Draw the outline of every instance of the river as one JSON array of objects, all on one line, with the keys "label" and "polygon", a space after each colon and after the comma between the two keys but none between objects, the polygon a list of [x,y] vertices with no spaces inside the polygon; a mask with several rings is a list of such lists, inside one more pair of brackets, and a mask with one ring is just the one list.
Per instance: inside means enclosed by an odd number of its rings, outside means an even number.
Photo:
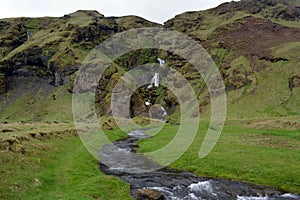
[{"label": "river", "polygon": [[169,200],[228,200],[232,199],[239,200],[281,200],[300,199],[300,196],[281,192],[268,187],[260,186],[234,181],[219,179],[202,178],[195,175],[193,173],[175,170],[167,167],[151,172],[145,172],[148,170],[159,165],[139,154],[135,154],[137,147],[136,142],[142,139],[149,138],[145,130],[136,130],[128,133],[128,138],[123,140],[114,142],[114,145],[110,144],[104,146],[100,153],[101,160],[100,163],[100,167],[101,171],[108,175],[113,175],[118,177],[130,184],[131,196],[137,200],[139,192],[145,189],[152,191],[156,191],[163,196],[164,199]]}]

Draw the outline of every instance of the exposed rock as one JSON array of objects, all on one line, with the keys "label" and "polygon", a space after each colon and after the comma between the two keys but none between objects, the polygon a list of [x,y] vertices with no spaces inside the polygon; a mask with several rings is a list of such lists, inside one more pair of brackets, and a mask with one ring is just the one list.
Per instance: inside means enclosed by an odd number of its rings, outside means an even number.
[{"label": "exposed rock", "polygon": [[[284,58],[272,58],[270,55],[269,48],[276,45],[281,43],[288,42],[296,41],[300,40],[300,29],[290,28],[279,25],[274,23],[267,20],[254,17],[245,17],[245,18],[237,20],[234,23],[219,27],[216,29],[211,37],[210,41],[224,41],[223,45],[226,49],[230,49],[232,51],[237,51],[243,55],[255,56],[261,59],[265,59],[270,58],[269,61],[287,60]],[[247,37],[243,36],[247,35]]]},{"label": "exposed rock", "polygon": [[155,105],[151,106],[151,107],[149,111],[150,113],[150,118],[154,119],[158,119],[163,121],[167,121],[167,113],[165,109],[160,105]]},{"label": "exposed rock", "polygon": [[101,42],[100,38],[101,36],[103,40],[104,39],[106,35],[107,36],[121,31],[123,30],[119,27],[117,25],[113,20],[106,20],[107,25],[99,24],[101,23],[94,22],[85,27],[78,28],[74,34],[73,35],[73,42],[79,43],[80,42],[92,42],[96,41]]},{"label": "exposed rock", "polygon": [[101,127],[106,130],[113,130],[113,127],[111,125],[106,122],[105,122],[101,124]]},{"label": "exposed rock", "polygon": [[13,130],[9,129],[2,129],[1,131],[2,133],[15,132]]},{"label": "exposed rock", "polygon": [[8,147],[8,151],[9,150],[13,152],[25,154],[26,152],[25,147],[21,144],[17,144],[13,145],[11,145]]},{"label": "exposed rock", "polygon": [[22,143],[25,141],[37,139],[39,140],[43,140],[58,137],[56,138],[70,137],[77,136],[77,131],[73,129],[68,129],[66,130],[57,131],[43,132],[37,132],[19,135],[11,136],[5,138],[0,141],[0,149],[9,150],[13,152],[25,154],[23,153],[26,153],[26,149]]},{"label": "exposed rock", "polygon": [[21,143],[19,139],[18,139],[14,136],[10,136],[12,137],[9,137],[3,140],[4,143],[7,142],[11,145],[16,144],[20,144]]},{"label": "exposed rock", "polygon": [[66,18],[69,19],[71,17],[75,17],[77,15],[86,15],[91,17],[95,17],[104,18],[104,15],[99,13],[98,11],[94,10],[77,10],[77,11],[68,15],[66,15],[62,18]]},{"label": "exposed rock", "polygon": [[135,200],[163,200],[165,199],[164,195],[157,191],[152,189],[141,189],[137,190],[135,194],[136,196]]},{"label": "exposed rock", "polygon": [[6,93],[5,92],[6,89],[5,84],[5,75],[4,74],[0,74],[0,94]]},{"label": "exposed rock", "polygon": [[297,75],[292,75],[289,80],[289,87],[291,90],[296,87],[300,87],[300,75],[295,74]]},{"label": "exposed rock", "polygon": [[258,59],[263,60],[269,61],[273,63],[279,62],[282,61],[288,61],[288,59],[287,58],[279,57],[262,57]]},{"label": "exposed rock", "polygon": [[42,185],[39,179],[35,178],[34,181],[33,185],[35,186],[33,187],[37,187],[41,185]]},{"label": "exposed rock", "polygon": [[276,18],[277,19],[283,19],[287,21],[292,21],[299,20],[300,18],[300,7],[288,6],[279,6],[281,7],[274,8],[272,12],[272,17]]},{"label": "exposed rock", "polygon": [[19,22],[15,23],[8,22],[6,21],[0,21],[0,59],[1,59],[7,55],[8,55],[9,52],[21,45],[25,42],[27,41],[27,33],[26,28],[24,24]]},{"label": "exposed rock", "polygon": [[148,110],[145,104],[145,101],[143,95],[146,93],[140,93],[136,92],[132,95],[131,100],[131,116],[143,116],[147,117],[148,115]]},{"label": "exposed rock", "polygon": [[263,12],[267,7],[271,7],[271,13],[266,13],[265,17],[269,17],[280,18],[286,20],[295,20],[299,19],[300,15],[300,10],[297,6],[290,5],[289,1],[285,0],[261,0],[257,1],[253,0],[243,0],[236,2],[234,1],[222,4],[212,11],[219,15],[227,14],[232,12],[243,11],[250,14],[257,14]]}]

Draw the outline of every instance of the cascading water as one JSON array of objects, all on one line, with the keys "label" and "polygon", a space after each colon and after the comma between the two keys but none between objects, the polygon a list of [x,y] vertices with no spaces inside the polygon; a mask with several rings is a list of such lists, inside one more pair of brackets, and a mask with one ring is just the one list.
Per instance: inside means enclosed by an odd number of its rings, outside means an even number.
[{"label": "cascading water", "polygon": [[[158,87],[160,83],[159,74],[160,73],[155,73],[154,77],[151,79],[150,84],[148,87],[148,89],[152,88],[153,87]],[[157,60],[159,61],[160,65],[160,67],[163,67],[165,65],[165,61],[159,58]]]},{"label": "cascading water", "polygon": [[[137,147],[135,143],[141,139],[145,139],[151,137],[146,134],[145,130],[137,130],[128,133],[128,138],[124,140],[115,142],[114,144],[106,145],[100,152],[100,169],[105,173],[109,175],[114,175],[119,177],[130,184],[131,194],[135,199],[139,191],[146,189],[154,190],[162,194],[166,200],[172,200],[226,200],[230,199],[245,200],[291,200],[300,199],[300,196],[292,194],[285,194],[270,188],[232,181],[217,179],[210,179],[198,177],[192,173],[179,171],[168,168],[164,168],[157,171],[141,173],[136,173],[147,169],[147,165],[150,168],[158,164],[155,163],[139,154],[134,153]],[[145,167],[144,169],[140,168],[142,162]],[[109,163],[110,168],[102,163]],[[127,171],[133,171],[131,173]]]},{"label": "cascading water", "polygon": [[152,88],[153,87],[158,87],[159,85],[159,73],[155,73],[154,77],[151,79],[150,84],[148,87],[148,89]]},{"label": "cascading water", "polygon": [[159,61],[161,67],[165,65],[165,61],[159,58],[156,59]]}]

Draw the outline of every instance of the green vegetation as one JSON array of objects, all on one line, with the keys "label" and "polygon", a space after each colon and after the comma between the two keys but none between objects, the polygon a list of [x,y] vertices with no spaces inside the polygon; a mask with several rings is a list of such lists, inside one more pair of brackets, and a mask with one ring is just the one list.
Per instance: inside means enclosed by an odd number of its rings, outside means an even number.
[{"label": "green vegetation", "polygon": [[241,89],[228,92],[228,110],[227,115],[231,118],[241,118],[270,117],[278,117],[299,116],[299,109],[297,109],[299,105],[299,88],[296,88],[292,96],[289,87],[289,77],[299,71],[299,65],[296,60],[290,61],[282,61],[270,64],[271,63],[261,61],[260,65],[265,65],[266,67],[258,72],[252,71],[246,60],[240,58],[232,62],[232,70],[231,74],[232,79],[229,79],[232,83],[237,84],[245,80],[238,77],[242,77],[240,75],[248,74],[247,79],[252,82]]},{"label": "green vegetation", "polygon": [[1,111],[0,116],[0,122],[14,122],[41,121],[45,122],[49,121],[68,122],[73,121],[72,116],[72,93],[67,92],[68,84],[57,88],[46,84],[42,84],[36,89],[35,84],[33,79],[32,81],[21,87],[23,88],[17,88],[7,93],[4,100],[0,102],[0,106],[5,109]]},{"label": "green vegetation", "polygon": [[[202,176],[213,177],[217,177],[254,183],[273,187],[282,190],[296,193],[300,191],[300,176],[299,172],[300,150],[300,128],[294,130],[290,130],[286,128],[282,128],[270,130],[259,128],[251,128],[233,121],[224,126],[224,130],[217,144],[211,153],[205,158],[200,160],[198,156],[202,141],[208,127],[207,122],[201,121],[198,133],[193,143],[180,159],[170,166],[178,169],[191,171]],[[167,125],[162,132],[149,139],[143,141],[139,143],[140,147],[139,152],[150,152],[158,149],[169,143],[176,133],[178,127]],[[254,121],[245,121],[245,124],[254,124],[259,123]],[[274,121],[272,123],[279,123]]]},{"label": "green vegetation", "polygon": [[[84,146],[78,137],[62,136],[44,140],[34,139],[30,141],[26,141],[22,144],[25,151],[24,153],[0,149],[0,198],[3,199],[117,199],[131,199],[129,195],[129,186],[118,179],[114,177],[104,175],[100,170],[97,162],[86,150]],[[106,132],[109,138],[113,140],[124,137],[124,133],[118,130]],[[44,130],[39,124],[35,124],[35,131]],[[29,129],[24,124],[24,130]],[[22,125],[18,125],[17,128],[22,128]]]},{"label": "green vegetation", "polygon": [[[300,130],[299,117],[289,118],[245,120],[228,121],[219,141],[211,153],[206,158],[199,160],[198,153],[208,126],[208,121],[201,121],[197,136],[191,146],[180,159],[170,166],[174,168],[191,171],[199,175],[209,177],[217,177],[247,182],[269,186],[285,191],[297,193],[300,188],[300,177],[297,169],[300,158]],[[63,135],[64,134],[46,138],[32,139],[24,141],[18,146],[23,148],[22,152],[14,151],[0,148],[0,178],[0,199],[79,199],[130,199],[129,192],[129,186],[118,179],[101,173],[97,162],[86,150],[78,137]],[[34,133],[69,130],[73,128],[73,124],[61,123],[57,124],[39,123],[24,124],[20,123],[2,125],[1,139],[15,135],[19,136]],[[179,126],[165,125],[163,131],[151,138],[140,142],[140,152],[147,152],[158,149],[166,145],[174,136]],[[122,138],[126,135],[118,129],[105,132],[111,141]],[[104,118],[113,127],[117,125],[110,118]],[[138,118],[134,120],[142,125],[147,119]],[[126,126],[126,119],[122,123]]]}]

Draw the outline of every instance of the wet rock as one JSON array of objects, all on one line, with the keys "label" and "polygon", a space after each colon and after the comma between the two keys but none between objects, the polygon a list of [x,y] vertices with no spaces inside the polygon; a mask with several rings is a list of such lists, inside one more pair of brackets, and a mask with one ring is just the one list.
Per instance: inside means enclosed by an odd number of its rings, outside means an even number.
[{"label": "wet rock", "polygon": [[136,191],[136,198],[134,199],[139,200],[165,200],[165,199],[164,195],[157,191],[152,189],[141,189]]},{"label": "wet rock", "polygon": [[167,119],[167,113],[165,109],[160,105],[153,105],[150,109],[150,118],[155,119],[160,119],[158,120],[166,121]]},{"label": "wet rock", "polygon": [[[136,146],[135,144],[141,139],[149,138],[145,132],[145,130],[136,130],[128,133],[128,137],[126,139],[114,142],[114,145],[105,145],[100,152],[101,159],[100,164],[101,171],[108,175],[113,175],[119,177],[130,184],[131,194],[134,199],[141,200],[179,199],[205,199],[209,200],[222,199],[236,199],[240,197],[239,199],[261,199],[256,196],[267,197],[267,195],[271,199],[299,199],[297,195],[283,194],[279,191],[267,187],[220,179],[205,179],[197,176],[189,172],[180,171],[169,168],[164,168],[160,170],[143,173],[132,173],[132,169],[136,171],[142,169],[140,163],[145,167],[153,166],[157,167],[157,164],[142,156],[133,153]],[[127,169],[131,169],[131,170],[125,171]]]},{"label": "wet rock", "polygon": [[147,117],[148,115],[147,108],[145,104],[141,94],[135,93],[134,93],[131,99],[131,115],[134,116],[140,116]]}]

